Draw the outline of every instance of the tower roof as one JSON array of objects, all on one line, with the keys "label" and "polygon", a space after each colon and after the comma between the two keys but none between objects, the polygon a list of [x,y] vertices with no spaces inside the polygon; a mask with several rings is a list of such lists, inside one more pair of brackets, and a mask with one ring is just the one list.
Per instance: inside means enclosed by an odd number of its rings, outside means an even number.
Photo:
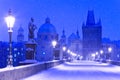
[{"label": "tower roof", "polygon": [[66,37],[65,34],[65,30],[63,29],[61,38],[65,38]]},{"label": "tower roof", "polygon": [[18,31],[23,32],[24,32],[24,30],[21,25],[18,30]]},{"label": "tower roof", "polygon": [[73,40],[77,39],[77,37],[75,33],[72,33],[68,38],[69,40]]},{"label": "tower roof", "polygon": [[95,24],[94,11],[93,10],[89,10],[87,16],[86,26],[87,25],[94,25]]},{"label": "tower roof", "polygon": [[38,33],[56,33],[56,29],[55,26],[50,23],[50,18],[47,17],[45,20],[45,23],[42,25],[40,27],[38,31]]}]

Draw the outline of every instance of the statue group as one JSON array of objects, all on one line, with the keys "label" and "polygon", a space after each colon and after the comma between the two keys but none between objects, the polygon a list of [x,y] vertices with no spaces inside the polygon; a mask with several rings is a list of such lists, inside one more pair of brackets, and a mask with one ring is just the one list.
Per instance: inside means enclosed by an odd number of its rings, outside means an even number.
[{"label": "statue group", "polygon": [[[27,41],[25,45],[26,47],[26,59],[30,60],[34,60],[35,58],[36,48],[36,44],[34,36],[34,32],[37,28],[35,24],[34,25],[34,20],[35,19],[31,18],[29,23],[28,24],[28,43]],[[30,42],[30,43],[29,44],[29,42]]]},{"label": "statue group", "polygon": [[28,38],[29,41],[34,41],[34,33],[35,29],[37,29],[36,25],[34,23],[34,19],[32,17],[28,25],[28,31],[29,29]]}]

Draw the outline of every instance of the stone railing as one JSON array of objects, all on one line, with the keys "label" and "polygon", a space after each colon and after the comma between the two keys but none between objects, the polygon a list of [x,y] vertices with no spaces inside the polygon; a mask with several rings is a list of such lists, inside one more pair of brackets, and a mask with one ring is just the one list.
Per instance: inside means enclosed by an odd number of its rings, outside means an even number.
[{"label": "stone railing", "polygon": [[99,62],[107,63],[120,66],[120,61],[108,60],[95,60]]},{"label": "stone railing", "polygon": [[18,80],[32,75],[37,73],[41,71],[52,67],[60,64],[64,62],[63,60],[61,61],[51,61],[38,63],[27,65],[20,66],[16,67],[10,67],[12,68],[7,67],[7,68],[0,69],[0,80]]}]

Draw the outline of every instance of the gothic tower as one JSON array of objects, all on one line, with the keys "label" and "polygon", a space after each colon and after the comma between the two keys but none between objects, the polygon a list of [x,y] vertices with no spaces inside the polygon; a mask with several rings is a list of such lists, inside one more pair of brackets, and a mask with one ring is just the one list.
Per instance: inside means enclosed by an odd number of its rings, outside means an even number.
[{"label": "gothic tower", "polygon": [[89,59],[89,58],[93,52],[94,54],[95,52],[100,50],[101,46],[102,32],[101,20],[98,21],[98,23],[95,23],[94,13],[91,9],[91,11],[88,11],[87,17],[86,24],[83,23],[82,28],[83,42],[83,55],[84,59]]},{"label": "gothic tower", "polygon": [[66,44],[66,39],[65,30],[63,28],[62,35],[60,40],[60,44],[63,46],[67,45]]}]

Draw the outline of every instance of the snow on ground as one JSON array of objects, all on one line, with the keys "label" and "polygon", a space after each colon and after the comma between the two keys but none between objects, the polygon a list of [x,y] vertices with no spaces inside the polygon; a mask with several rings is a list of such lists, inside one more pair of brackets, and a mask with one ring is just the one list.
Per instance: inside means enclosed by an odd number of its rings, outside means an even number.
[{"label": "snow on ground", "polygon": [[70,63],[68,62],[67,62],[58,66],[48,69],[44,71],[42,71],[32,76],[28,77],[24,79],[21,80],[120,80],[120,66],[117,66],[103,63],[88,61],[75,61]]}]

